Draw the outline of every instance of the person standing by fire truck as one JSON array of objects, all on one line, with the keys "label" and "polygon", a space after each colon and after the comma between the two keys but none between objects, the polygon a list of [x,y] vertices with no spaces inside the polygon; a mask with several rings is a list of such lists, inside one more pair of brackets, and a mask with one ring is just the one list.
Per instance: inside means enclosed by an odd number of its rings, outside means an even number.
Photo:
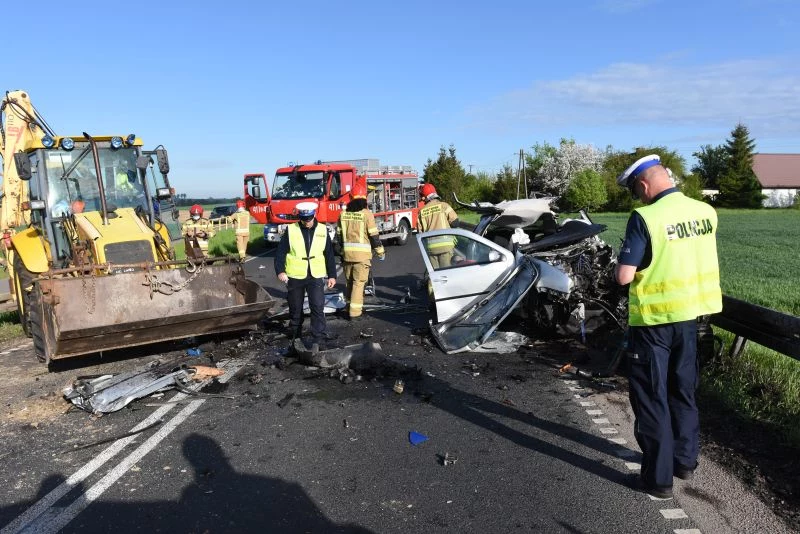
[{"label": "person standing by fire truck", "polygon": [[[454,227],[458,227],[459,220],[457,215],[450,205],[441,200],[434,186],[428,182],[420,186],[420,195],[425,202],[425,206],[420,209],[417,222],[417,228],[420,233]],[[447,236],[427,238],[425,242],[426,251],[434,269],[446,268],[450,266],[454,248],[453,237]]]},{"label": "person standing by fire truck", "polygon": [[233,214],[232,218],[235,224],[235,232],[237,248],[240,260],[244,260],[249,239],[250,214],[246,209],[244,200],[236,200],[237,211]]},{"label": "person standing by fire truck", "polygon": [[312,351],[317,352],[324,345],[326,322],[324,311],[324,288],[332,289],[336,282],[336,269],[332,242],[325,224],[320,224],[315,218],[318,205],[314,202],[301,202],[296,205],[299,222],[288,226],[277,247],[275,259],[275,269],[278,280],[287,285],[287,296],[290,318],[288,331],[294,345],[295,339],[301,339],[303,318],[304,298],[307,293],[311,317],[311,329],[313,341]]},{"label": "person standing by fire truck", "polygon": [[353,186],[352,199],[348,204],[345,212],[341,213],[337,230],[337,241],[343,260],[343,269],[346,280],[346,299],[348,303],[348,318],[352,321],[360,319],[363,312],[364,289],[368,281],[373,248],[380,262],[385,260],[385,250],[380,240],[374,217],[367,207],[367,192],[366,185],[362,182],[358,182]]}]

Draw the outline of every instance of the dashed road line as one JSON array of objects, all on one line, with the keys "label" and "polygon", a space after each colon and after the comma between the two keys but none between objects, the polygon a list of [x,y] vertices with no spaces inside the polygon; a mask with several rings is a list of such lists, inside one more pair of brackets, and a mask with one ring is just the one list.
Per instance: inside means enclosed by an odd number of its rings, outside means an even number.
[{"label": "dashed road line", "polygon": [[641,468],[641,464],[636,462],[625,462],[625,467],[630,471],[639,471]]},{"label": "dashed road line", "polygon": [[675,508],[673,509],[663,509],[659,510],[659,511],[665,519],[688,519],[688,516],[683,509],[679,508]]},{"label": "dashed road line", "polygon": [[673,530],[674,534],[702,534],[701,529],[692,528],[690,529],[677,529]]}]

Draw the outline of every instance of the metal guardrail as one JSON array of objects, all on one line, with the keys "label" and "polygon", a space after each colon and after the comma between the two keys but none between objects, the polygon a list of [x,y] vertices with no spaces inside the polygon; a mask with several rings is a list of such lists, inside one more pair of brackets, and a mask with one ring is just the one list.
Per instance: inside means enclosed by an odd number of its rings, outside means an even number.
[{"label": "metal guardrail", "polygon": [[723,295],[723,308],[721,312],[710,317],[711,324],[728,331],[736,336],[730,350],[730,357],[737,357],[742,351],[749,340],[787,356],[800,360],[800,317],[780,312]]}]

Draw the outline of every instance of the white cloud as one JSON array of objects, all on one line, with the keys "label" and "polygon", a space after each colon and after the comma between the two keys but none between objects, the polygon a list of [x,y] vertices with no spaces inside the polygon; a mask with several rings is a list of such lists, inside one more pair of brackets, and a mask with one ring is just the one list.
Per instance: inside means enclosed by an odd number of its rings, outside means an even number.
[{"label": "white cloud", "polygon": [[521,126],[585,127],[639,125],[701,128],[732,127],[738,122],[743,122],[753,131],[776,136],[797,135],[800,122],[800,68],[796,62],[779,59],[764,60],[742,60],[695,66],[688,66],[669,63],[654,64],[616,63],[591,73],[579,74],[568,79],[537,81],[531,88],[516,90],[499,96],[492,101],[472,108],[467,113],[472,126],[503,130]]}]

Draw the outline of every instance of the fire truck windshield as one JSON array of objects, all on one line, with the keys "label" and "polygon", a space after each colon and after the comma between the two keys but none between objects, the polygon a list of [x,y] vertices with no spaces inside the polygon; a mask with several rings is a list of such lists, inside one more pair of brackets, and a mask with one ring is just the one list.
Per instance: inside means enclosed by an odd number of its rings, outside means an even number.
[{"label": "fire truck windshield", "polygon": [[272,199],[278,199],[322,198],[325,184],[324,178],[324,174],[321,170],[314,172],[297,172],[285,174],[276,174],[272,191]]}]

